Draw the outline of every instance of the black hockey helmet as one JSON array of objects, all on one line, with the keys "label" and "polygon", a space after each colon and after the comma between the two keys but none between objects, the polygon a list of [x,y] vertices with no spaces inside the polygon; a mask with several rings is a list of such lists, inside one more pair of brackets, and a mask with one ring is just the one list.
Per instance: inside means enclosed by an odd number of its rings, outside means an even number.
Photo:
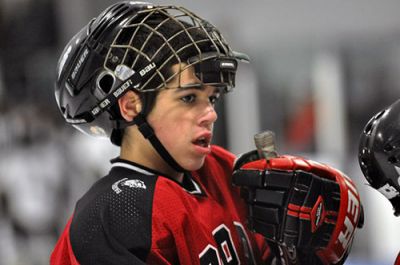
[{"label": "black hockey helmet", "polygon": [[385,109],[374,115],[366,125],[361,135],[359,147],[359,163],[365,177],[372,187],[376,189],[380,192],[392,203],[396,216],[400,216],[400,99]]},{"label": "black hockey helmet", "polygon": [[179,63],[184,63],[184,68],[193,66],[197,76],[202,83],[223,87],[225,91],[229,91],[234,85],[236,69],[238,60],[249,61],[247,56],[233,51],[215,27],[185,8],[172,6],[156,6],[143,2],[123,1],[110,6],[75,35],[66,46],[58,62],[55,94],[58,106],[66,121],[81,131],[92,136],[105,137],[110,137],[113,131],[122,129],[126,125],[119,114],[117,101],[126,91],[133,89],[139,92],[155,92],[167,86],[168,82],[179,73],[171,73],[170,66]]}]

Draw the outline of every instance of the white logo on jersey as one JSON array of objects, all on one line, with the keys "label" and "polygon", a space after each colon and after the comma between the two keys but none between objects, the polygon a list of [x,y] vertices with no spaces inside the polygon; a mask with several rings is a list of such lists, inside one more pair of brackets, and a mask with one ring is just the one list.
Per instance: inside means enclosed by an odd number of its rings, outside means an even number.
[{"label": "white logo on jersey", "polygon": [[122,192],[121,188],[118,186],[126,186],[130,188],[134,188],[145,189],[147,188],[143,181],[137,179],[133,179],[129,180],[128,178],[124,178],[120,180],[119,180],[112,185],[112,190],[116,193],[118,194]]},{"label": "white logo on jersey", "polygon": [[131,188],[137,188],[146,189],[146,186],[143,181],[136,179],[132,179],[134,180],[127,180],[121,183],[121,185],[130,187]]}]

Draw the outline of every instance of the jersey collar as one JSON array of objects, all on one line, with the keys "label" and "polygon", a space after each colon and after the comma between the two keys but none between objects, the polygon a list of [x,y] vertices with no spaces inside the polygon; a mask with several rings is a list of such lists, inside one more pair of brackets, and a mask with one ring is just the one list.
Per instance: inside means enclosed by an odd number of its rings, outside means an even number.
[{"label": "jersey collar", "polygon": [[177,182],[172,178],[162,173],[131,161],[129,161],[118,157],[111,160],[112,168],[116,167],[120,167],[135,171],[142,174],[150,176],[154,175],[167,178],[173,181],[179,185],[187,192],[194,195],[205,195],[199,184],[194,180],[190,172],[184,172],[184,177],[182,183]]}]

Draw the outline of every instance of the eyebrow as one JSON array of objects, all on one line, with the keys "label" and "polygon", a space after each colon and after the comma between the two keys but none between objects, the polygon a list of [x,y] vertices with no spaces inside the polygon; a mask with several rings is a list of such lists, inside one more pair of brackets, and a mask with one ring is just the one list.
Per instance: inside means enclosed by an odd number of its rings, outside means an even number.
[{"label": "eyebrow", "polygon": [[[199,90],[205,90],[205,86],[203,84],[199,83],[190,83],[176,88],[177,90],[177,92],[179,92],[192,89]],[[221,88],[216,86],[212,86],[214,87],[214,93],[221,93]]]},{"label": "eyebrow", "polygon": [[203,90],[205,89],[203,85],[200,83],[189,83],[187,84],[181,85],[176,89],[181,90],[194,89]]}]

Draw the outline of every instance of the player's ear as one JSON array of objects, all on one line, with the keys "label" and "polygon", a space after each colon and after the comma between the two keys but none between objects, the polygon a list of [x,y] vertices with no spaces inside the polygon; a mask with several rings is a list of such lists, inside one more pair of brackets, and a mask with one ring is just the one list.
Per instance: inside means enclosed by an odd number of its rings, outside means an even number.
[{"label": "player's ear", "polygon": [[142,108],[142,104],[139,96],[136,92],[129,90],[131,91],[126,92],[118,101],[120,111],[121,115],[125,120],[129,122],[133,120],[133,119],[137,114],[141,112]]}]

